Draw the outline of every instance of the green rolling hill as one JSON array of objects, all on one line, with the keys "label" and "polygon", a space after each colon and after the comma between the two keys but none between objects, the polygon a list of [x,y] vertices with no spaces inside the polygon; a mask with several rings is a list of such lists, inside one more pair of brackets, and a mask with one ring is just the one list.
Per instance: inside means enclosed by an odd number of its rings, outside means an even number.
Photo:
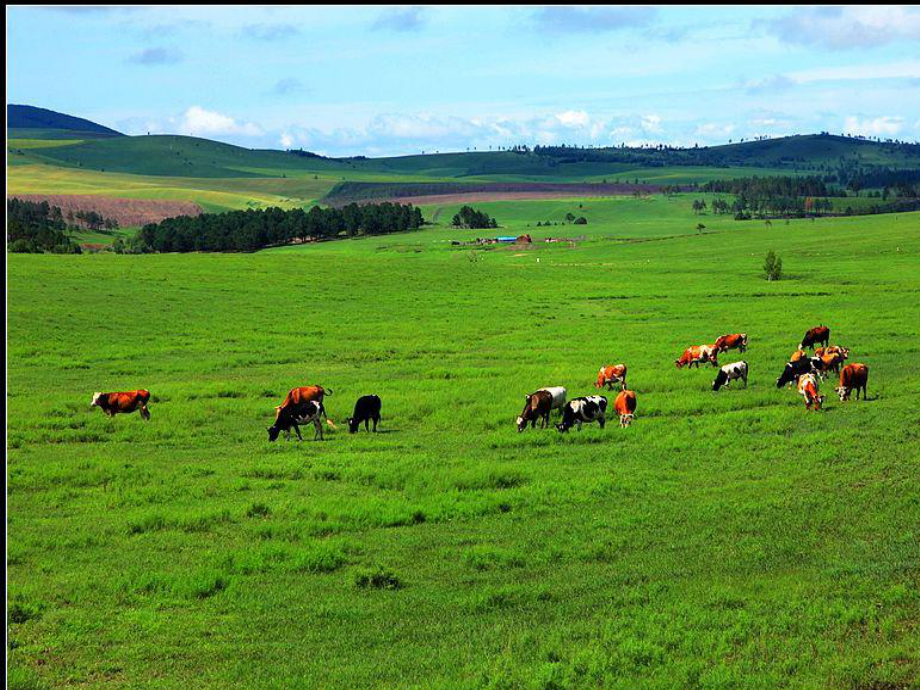
[{"label": "green rolling hill", "polygon": [[477,151],[377,158],[328,158],[306,152],[251,149],[195,137],[168,135],[126,136],[88,120],[28,106],[8,106],[8,194],[89,194],[196,201],[209,210],[266,206],[304,206],[324,198],[338,183],[349,182],[378,183],[461,182],[466,184],[488,182],[691,184],[716,179],[772,175],[829,174],[870,168],[920,169],[920,144],[882,142],[824,134],[805,135],[697,148],[603,148],[539,147],[534,150]]}]

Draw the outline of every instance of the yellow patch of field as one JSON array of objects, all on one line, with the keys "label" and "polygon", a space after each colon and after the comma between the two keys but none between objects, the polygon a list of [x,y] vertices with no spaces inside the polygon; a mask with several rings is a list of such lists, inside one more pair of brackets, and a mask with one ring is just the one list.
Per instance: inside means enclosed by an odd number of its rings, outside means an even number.
[{"label": "yellow patch of field", "polygon": [[110,173],[38,164],[28,164],[7,167],[8,194],[92,194],[130,198],[184,200],[196,202],[209,211],[277,206],[284,208],[309,205],[326,194],[336,182],[328,178],[191,178]]},{"label": "yellow patch of field", "polygon": [[17,149],[21,150],[34,149],[54,148],[58,147],[71,146],[84,143],[84,140],[76,139],[57,140],[35,139],[9,139],[7,143],[8,149]]}]

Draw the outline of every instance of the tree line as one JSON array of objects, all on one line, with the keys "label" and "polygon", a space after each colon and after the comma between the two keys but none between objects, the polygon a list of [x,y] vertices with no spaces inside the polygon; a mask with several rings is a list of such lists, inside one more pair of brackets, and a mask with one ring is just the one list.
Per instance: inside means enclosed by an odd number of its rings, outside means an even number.
[{"label": "tree line", "polygon": [[60,208],[49,205],[47,201],[37,202],[24,201],[17,198],[12,198],[7,200],[7,241],[9,251],[20,253],[41,253],[45,252],[69,254],[81,254],[80,246],[68,235],[69,230]]},{"label": "tree line", "polygon": [[268,247],[288,244],[295,241],[305,242],[363,235],[379,235],[420,229],[424,222],[420,209],[413,206],[386,202],[378,204],[350,204],[340,209],[314,206],[308,212],[300,208],[285,210],[276,207],[176,217],[143,226],[127,247],[128,252],[189,252],[194,251],[237,252],[254,251]]}]

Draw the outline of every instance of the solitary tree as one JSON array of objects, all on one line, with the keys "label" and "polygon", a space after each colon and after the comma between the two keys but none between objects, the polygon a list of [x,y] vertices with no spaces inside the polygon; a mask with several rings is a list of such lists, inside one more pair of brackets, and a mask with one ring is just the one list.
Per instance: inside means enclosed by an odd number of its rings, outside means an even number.
[{"label": "solitary tree", "polygon": [[782,276],[782,260],[771,249],[767,254],[765,260],[764,267],[763,267],[768,281],[780,280]]}]

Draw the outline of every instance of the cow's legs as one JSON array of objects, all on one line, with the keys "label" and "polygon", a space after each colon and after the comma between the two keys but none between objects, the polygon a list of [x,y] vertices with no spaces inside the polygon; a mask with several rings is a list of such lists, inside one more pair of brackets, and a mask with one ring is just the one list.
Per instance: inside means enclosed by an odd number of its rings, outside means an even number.
[{"label": "cow's legs", "polygon": [[604,429],[606,421],[604,416],[601,416],[598,418],[598,422],[601,429]]},{"label": "cow's legs", "polygon": [[141,415],[144,420],[149,420],[150,418],[150,414],[148,409],[146,405],[142,405],[144,406],[141,406]]},{"label": "cow's legs", "polygon": [[[299,425],[295,424],[293,425],[294,429],[298,438],[298,440],[303,441],[303,438],[299,429]],[[290,435],[288,432],[288,436]]]},{"label": "cow's legs", "polygon": [[366,432],[369,432],[369,426],[370,418],[365,418],[364,422],[365,424],[365,428]]},{"label": "cow's legs", "polygon": [[319,415],[315,415],[313,421],[315,428],[315,433],[314,440],[318,438],[323,441],[323,430],[322,425],[319,419]]}]

